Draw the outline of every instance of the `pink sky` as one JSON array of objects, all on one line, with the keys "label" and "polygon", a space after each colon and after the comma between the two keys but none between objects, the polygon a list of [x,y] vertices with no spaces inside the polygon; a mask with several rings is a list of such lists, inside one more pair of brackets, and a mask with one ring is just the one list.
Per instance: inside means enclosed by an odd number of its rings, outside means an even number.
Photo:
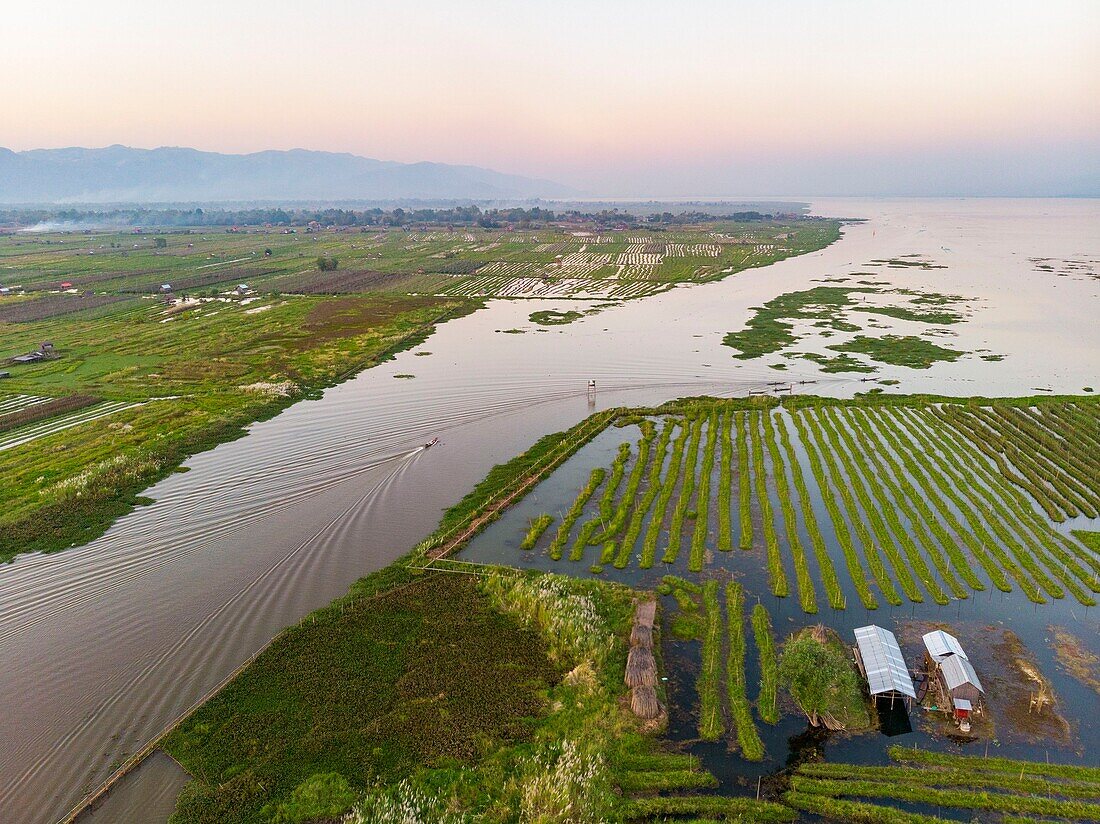
[{"label": "pink sky", "polygon": [[882,174],[925,158],[927,175],[950,167],[975,173],[975,184],[1030,180],[1061,184],[1100,178],[1100,3],[1084,0],[912,3],[791,0],[764,2],[494,2],[322,3],[182,2],[169,9],[123,0],[24,5],[6,13],[0,89],[0,145],[15,149],[120,143],[137,146],[182,145],[231,153],[293,147],[351,152],[381,159],[467,163],[549,178],[605,194],[732,194],[789,189],[804,179],[841,192],[845,181],[869,187]]}]

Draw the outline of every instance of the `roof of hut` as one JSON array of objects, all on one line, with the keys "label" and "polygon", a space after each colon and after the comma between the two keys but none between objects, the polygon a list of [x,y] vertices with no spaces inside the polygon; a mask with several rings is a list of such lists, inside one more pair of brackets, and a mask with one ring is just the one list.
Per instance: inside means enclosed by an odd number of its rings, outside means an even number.
[{"label": "roof of hut", "polygon": [[874,625],[855,629],[855,637],[870,690],[872,696],[894,692],[915,698],[916,693],[895,635],[891,631]]},{"label": "roof of hut", "polygon": [[956,655],[967,660],[967,656],[958,640],[950,634],[942,630],[936,630],[923,635],[923,640],[928,653],[937,663],[950,655]]},{"label": "roof of hut", "polygon": [[973,667],[966,658],[955,655],[949,655],[938,663],[948,689],[953,690],[965,684],[971,684],[980,691],[985,692]]}]

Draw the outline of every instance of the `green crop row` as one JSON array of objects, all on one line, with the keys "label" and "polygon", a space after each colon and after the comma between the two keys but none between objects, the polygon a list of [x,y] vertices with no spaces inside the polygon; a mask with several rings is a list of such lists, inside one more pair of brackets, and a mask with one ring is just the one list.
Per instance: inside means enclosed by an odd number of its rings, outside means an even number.
[{"label": "green crop row", "polygon": [[767,561],[772,591],[776,596],[785,597],[789,592],[787,580],[778,542],[766,480],[760,423],[761,413],[753,413],[749,420],[749,425],[752,449],[752,459],[756,492],[761,511],[767,552]]},{"label": "green crop row", "polygon": [[972,810],[987,810],[1012,813],[1025,813],[1095,821],[1100,819],[1100,804],[1030,795],[1025,796],[937,788],[895,783],[848,779],[841,780],[817,779],[796,775],[791,778],[791,789],[797,792],[831,796],[851,796],[888,799]]},{"label": "green crop row", "polygon": [[787,482],[786,471],[776,440],[771,418],[771,412],[762,413],[763,435],[771,461],[773,472],[773,478],[780,504],[789,546],[792,556],[801,605],[804,612],[813,614],[818,611],[815,588],[809,569],[805,550],[801,540],[790,489]]},{"label": "green crop row", "polygon": [[781,444],[787,457],[796,491],[798,495],[803,521],[811,541],[821,577],[831,607],[835,609],[845,609],[846,603],[832,559],[829,555],[816,518],[799,461],[790,440],[786,424],[782,416],[776,416],[775,423]]},{"label": "green crop row", "polygon": [[679,479],[687,436],[690,426],[686,418],[681,425],[680,431],[673,443],[671,457],[656,502],[643,542],[642,555],[639,565],[643,570],[652,567],[656,556],[658,542],[667,510]]},{"label": "green crop row", "polygon": [[688,567],[691,572],[701,572],[704,564],[709,521],[709,507],[711,482],[717,437],[718,417],[716,412],[712,412],[707,427],[707,436],[704,448],[697,500],[697,504]]},{"label": "green crop row", "polygon": [[[903,464],[900,449],[891,450],[882,436],[871,427],[868,417],[862,410],[853,410],[847,418],[860,434],[865,444],[869,445],[878,462],[890,470],[897,480],[896,485],[904,488],[910,504],[907,515],[921,534],[922,543],[933,553],[940,547],[946,552],[958,575],[972,588],[979,591],[985,589],[985,585],[975,573],[956,540],[947,531],[929,507],[926,498],[937,501],[934,491],[926,488],[922,477],[911,465]],[[956,597],[968,597],[955,580],[951,586]],[[924,528],[931,530],[936,541],[931,541]],[[1000,571],[993,565],[989,565],[995,570]]]},{"label": "green crop row", "polygon": [[783,805],[744,797],[731,797],[715,795],[691,795],[687,796],[658,796],[632,799],[624,804],[622,810],[624,818],[628,820],[651,818],[658,816],[720,816],[727,821],[748,821],[760,823],[794,821],[796,817],[795,811]]},{"label": "green crop row", "polygon": [[749,452],[746,435],[748,415],[744,413],[735,413],[737,428],[738,473],[739,491],[740,532],[739,545],[741,549],[748,550],[753,547],[753,530],[751,500],[751,479],[749,461]]},{"label": "green crop row", "polygon": [[[916,478],[921,490],[935,506],[937,511],[980,563],[996,587],[1003,592],[1011,591],[1011,587],[1002,570],[1006,570],[1014,578],[1031,600],[1044,601],[1034,585],[1018,566],[988,534],[981,523],[951,485],[917,445],[895,416],[878,409],[868,411],[869,418],[883,438],[898,455],[911,475]],[[969,528],[964,527],[942,498],[952,501]]]},{"label": "green crop row", "polygon": [[[960,489],[965,485],[984,494],[972,494],[971,499],[1000,541],[1047,594],[1056,599],[1065,597],[1065,590],[1050,577],[1038,561],[1042,560],[1082,603],[1092,601],[1059,565],[1053,564],[1046,557],[1038,541],[1026,547],[1017,539],[1019,523],[998,493],[992,476],[982,469],[980,457],[962,451],[961,443],[953,431],[934,414],[907,415],[913,426],[913,431],[947,456],[944,469]],[[965,480],[952,465],[953,461],[965,461],[968,468],[968,476]],[[988,486],[981,487],[979,480]]]},{"label": "green crop row", "polygon": [[751,761],[761,761],[764,756],[764,746],[755,725],[746,690],[745,663],[746,647],[744,629],[744,591],[741,583],[731,582],[726,585],[728,630],[727,689],[730,711],[743,757]]},{"label": "green crop row", "polygon": [[[835,535],[843,553],[850,577],[864,607],[870,609],[876,609],[878,604],[868,584],[866,573],[861,565],[848,528],[814,445],[809,437],[801,414],[793,414],[792,419],[801,442],[804,448],[824,504],[832,522]],[[880,581],[878,571],[875,575],[876,579],[891,603],[901,604],[901,599],[893,588],[892,583],[882,569]],[[835,472],[835,468],[830,465],[830,472]]]},{"label": "green crop row", "polygon": [[[1042,561],[1074,596],[1084,605],[1095,605],[1095,600],[1081,589],[1078,581],[1082,581],[1094,592],[1100,592],[1100,577],[1083,569],[1074,557],[1063,548],[1063,542],[1071,547],[1075,555],[1079,550],[1043,523],[1022,497],[1005,479],[983,467],[980,455],[970,455],[973,473],[982,481],[990,492],[990,501],[997,517],[1003,522],[1013,525],[1012,536],[1027,537],[1027,532],[1031,533],[1030,547],[1036,558]],[[931,430],[939,435],[942,443],[948,444],[954,455],[967,457],[964,443],[952,436],[953,430],[933,416],[927,420]],[[1044,556],[1044,551],[1053,557]]]},{"label": "green crop row", "polygon": [[[943,579],[957,598],[967,598],[968,594],[945,561],[939,548],[929,539],[913,509],[909,506],[905,492],[893,477],[875,450],[866,448],[866,444],[856,442],[848,426],[835,408],[821,411],[822,416],[828,419],[833,430],[837,432],[853,457],[858,470],[867,478],[873,478],[878,482],[872,485],[878,507],[903,550],[912,568],[938,604],[945,604],[950,601],[936,580],[910,534],[898,517],[898,510],[904,515]],[[871,467],[864,455],[866,451],[872,455],[875,466]]]},{"label": "green crop row", "polygon": [[799,774],[817,778],[828,778],[840,780],[853,779],[904,783],[917,786],[933,786],[985,790],[995,789],[1027,794],[1050,795],[1094,801],[1100,794],[1100,787],[1090,782],[1055,782],[1046,777],[1025,777],[1016,773],[979,771],[968,768],[947,768],[935,767],[867,766],[838,763],[805,763],[799,769]]},{"label": "green crop row", "polygon": [[778,696],[778,663],[774,635],[768,610],[759,602],[753,608],[751,615],[755,643],[758,653],[761,674],[757,704],[758,714],[766,723],[775,724],[779,719]]},{"label": "green crop row", "polygon": [[961,769],[1012,773],[1022,775],[1044,776],[1100,784],[1100,767],[1026,761],[997,757],[951,754],[895,745],[888,748],[888,754],[892,761],[940,767],[949,767]]},{"label": "green crop row", "polygon": [[556,560],[560,560],[566,543],[574,525],[582,513],[585,505],[605,479],[606,471],[601,467],[597,467],[591,470],[588,481],[576,497],[561,522],[549,549],[550,557]]},{"label": "green crop row", "polygon": [[718,597],[719,586],[717,581],[709,580],[703,585],[702,596],[705,626],[702,647],[702,661],[700,674],[697,680],[697,688],[700,704],[698,729],[700,738],[704,740],[717,740],[724,731],[724,724],[719,697],[719,689],[722,643],[721,636],[722,632],[720,607]]},{"label": "green crop row", "polygon": [[[924,598],[896,540],[904,531],[897,521],[893,506],[883,498],[882,491],[877,483],[869,483],[871,476],[857,449],[852,457],[841,443],[840,438],[830,419],[821,411],[810,418],[824,433],[830,448],[830,456],[839,461],[870,525],[877,544],[887,556],[902,589],[912,602],[923,602]],[[943,604],[948,600],[941,593]],[[920,576],[926,580],[932,576]]]},{"label": "green crop row", "polygon": [[[615,496],[625,474],[625,468],[631,454],[631,448],[629,443],[621,443],[612,465],[610,475],[606,486],[599,502],[599,513],[602,524],[606,527],[612,521]],[[593,536],[592,543],[599,543],[599,538]]]},{"label": "green crop row", "polygon": [[732,458],[733,446],[731,429],[732,421],[731,411],[727,410],[722,413],[720,426],[721,440],[721,453],[719,459],[719,480],[717,505],[718,509],[718,527],[717,550],[722,551],[732,551],[731,497],[732,493]]},{"label": "green crop row", "polygon": [[854,485],[842,475],[840,465],[835,459],[836,452],[825,443],[820,429],[811,413],[796,415],[795,420],[804,424],[799,431],[808,450],[812,448],[828,459],[824,461],[834,490],[839,493],[850,522],[858,537],[868,566],[880,590],[889,603],[895,605],[901,604],[902,600],[876,546],[876,541],[872,536],[853,498]]},{"label": "green crop row", "polygon": [[891,807],[863,802],[832,798],[827,796],[794,791],[790,791],[784,794],[783,799],[788,806],[817,815],[829,820],[852,822],[859,824],[943,824],[947,819],[899,810]]},{"label": "green crop row", "polygon": [[683,536],[683,524],[695,490],[697,461],[704,420],[701,415],[692,419],[690,427],[690,438],[686,458],[682,466],[683,478],[678,498],[671,518],[668,544],[661,560],[665,563],[674,563],[679,554]]},{"label": "green crop row", "polygon": [[547,514],[541,514],[531,521],[529,528],[519,547],[524,550],[529,550],[533,549],[539,539],[553,521],[553,517]]},{"label": "green crop row", "polygon": [[675,421],[669,420],[664,426],[658,439],[649,468],[646,491],[641,500],[630,515],[630,519],[616,555],[615,564],[616,568],[624,568],[628,562],[640,535],[644,519],[650,510],[661,488],[660,480],[661,472],[673,429],[676,425]]},{"label": "green crop row", "polygon": [[640,425],[642,435],[638,443],[638,455],[629,475],[624,489],[616,506],[614,506],[611,518],[605,523],[602,532],[594,537],[596,541],[604,542],[615,537],[622,529],[632,508],[636,501],[638,488],[649,461],[656,430],[654,424],[648,420],[643,420]]}]

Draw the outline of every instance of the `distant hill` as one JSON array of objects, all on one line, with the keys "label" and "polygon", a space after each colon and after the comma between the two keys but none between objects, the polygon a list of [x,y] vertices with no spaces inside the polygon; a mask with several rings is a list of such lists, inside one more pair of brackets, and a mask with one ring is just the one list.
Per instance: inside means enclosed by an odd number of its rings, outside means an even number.
[{"label": "distant hill", "polygon": [[240,155],[205,152],[187,148],[136,149],[118,145],[100,149],[78,148],[29,150],[17,153],[0,147],[0,203],[192,202],[265,200],[508,199],[568,197],[579,193],[554,182],[504,174],[479,167],[426,162],[404,163],[381,161],[348,154],[304,150],[268,151]]}]

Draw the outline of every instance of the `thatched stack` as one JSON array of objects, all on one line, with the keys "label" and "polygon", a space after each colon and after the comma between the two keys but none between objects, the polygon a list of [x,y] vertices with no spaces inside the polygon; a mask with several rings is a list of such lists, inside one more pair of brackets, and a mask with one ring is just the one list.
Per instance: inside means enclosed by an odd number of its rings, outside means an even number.
[{"label": "thatched stack", "polygon": [[631,694],[631,709],[636,716],[645,720],[649,720],[659,717],[661,710],[655,688],[651,686],[639,686],[633,688]]},{"label": "thatched stack", "polygon": [[662,712],[657,696],[657,666],[653,651],[655,618],[657,605],[656,600],[642,601],[636,606],[630,638],[631,648],[628,655],[624,677],[625,682],[631,689],[631,709],[637,717],[646,720],[657,718]]},{"label": "thatched stack", "polygon": [[636,646],[630,649],[627,660],[625,674],[625,683],[632,688],[642,686],[655,687],[657,682],[657,673],[656,662],[651,648]]},{"label": "thatched stack", "polygon": [[630,643],[632,647],[640,647],[652,649],[653,643],[653,631],[652,627],[648,627],[641,624],[635,623],[632,628],[630,639]]},{"label": "thatched stack", "polygon": [[639,603],[636,607],[634,619],[634,623],[635,627],[642,626],[652,630],[654,626],[656,609],[657,606],[656,601],[645,601]]}]

